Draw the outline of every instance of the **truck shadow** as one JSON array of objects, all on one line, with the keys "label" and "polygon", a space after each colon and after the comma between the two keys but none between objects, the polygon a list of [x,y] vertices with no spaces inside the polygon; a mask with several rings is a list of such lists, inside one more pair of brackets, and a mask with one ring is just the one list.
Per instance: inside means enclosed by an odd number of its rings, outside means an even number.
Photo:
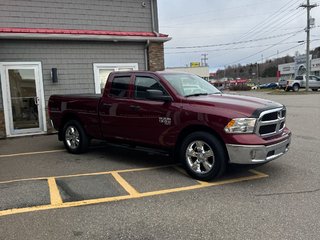
[{"label": "truck shadow", "polygon": [[[120,162],[124,164],[131,165],[135,165],[135,167],[150,167],[166,165],[178,165],[182,168],[184,167],[173,156],[173,155],[167,152],[155,149],[148,148],[135,146],[125,145],[121,145],[108,143],[104,141],[93,141],[88,153],[94,157],[94,158],[103,161],[107,161],[111,164]],[[218,179],[230,178],[242,176],[248,174],[249,170],[260,166],[262,165],[228,165],[225,174]],[[163,171],[167,171],[164,168]]]},{"label": "truck shadow", "polygon": [[120,161],[124,163],[132,164],[133,162],[136,166],[138,164],[142,166],[151,165],[159,165],[178,164],[175,160],[172,155],[167,152],[155,149],[141,147],[137,146],[127,145],[120,145],[106,142],[102,141],[93,141],[91,145],[89,150],[89,154],[97,158],[105,161],[106,160],[110,162]]}]

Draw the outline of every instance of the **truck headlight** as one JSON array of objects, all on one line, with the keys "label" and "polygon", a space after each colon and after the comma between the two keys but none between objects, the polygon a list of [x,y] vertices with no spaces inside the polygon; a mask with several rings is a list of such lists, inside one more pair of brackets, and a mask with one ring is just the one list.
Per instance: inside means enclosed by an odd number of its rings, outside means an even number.
[{"label": "truck headlight", "polygon": [[226,133],[253,133],[254,131],[255,126],[256,122],[256,118],[234,118],[226,125],[224,129]]}]

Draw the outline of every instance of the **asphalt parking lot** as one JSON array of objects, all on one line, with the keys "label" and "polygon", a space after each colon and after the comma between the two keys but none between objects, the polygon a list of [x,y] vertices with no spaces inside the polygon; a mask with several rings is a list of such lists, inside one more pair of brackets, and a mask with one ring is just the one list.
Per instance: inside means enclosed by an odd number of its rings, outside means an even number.
[{"label": "asphalt parking lot", "polygon": [[300,95],[270,95],[260,92],[247,92],[242,94],[266,98],[286,104],[288,110],[287,126],[294,132],[290,151],[283,157],[253,170],[247,169],[233,169],[222,178],[212,182],[199,182],[185,175],[184,171],[167,155],[156,152],[133,150],[96,141],[88,154],[72,155],[67,153],[55,135],[39,136],[0,140],[0,239],[163,239],[318,239],[320,235],[320,163],[320,127],[318,123],[320,119],[320,94]]}]

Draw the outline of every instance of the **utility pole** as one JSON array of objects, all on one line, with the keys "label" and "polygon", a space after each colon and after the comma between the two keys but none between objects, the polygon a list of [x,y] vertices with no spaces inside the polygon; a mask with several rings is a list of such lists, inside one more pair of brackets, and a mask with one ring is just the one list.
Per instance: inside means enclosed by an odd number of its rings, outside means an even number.
[{"label": "utility pole", "polygon": [[258,87],[256,88],[260,89],[259,73],[259,65],[257,60],[256,66],[256,70],[257,84]]},{"label": "utility pole", "polygon": [[201,59],[202,66],[208,66],[207,62],[208,58],[208,56],[207,58],[208,54],[201,54],[202,58]]},{"label": "utility pole", "polygon": [[310,10],[315,7],[317,7],[317,4],[311,4],[310,6],[310,0],[307,0],[307,4],[303,4],[299,6],[307,9],[307,24],[306,31],[307,35],[306,50],[306,90],[307,94],[309,90],[309,84],[310,66],[310,62],[309,58],[310,52]]}]

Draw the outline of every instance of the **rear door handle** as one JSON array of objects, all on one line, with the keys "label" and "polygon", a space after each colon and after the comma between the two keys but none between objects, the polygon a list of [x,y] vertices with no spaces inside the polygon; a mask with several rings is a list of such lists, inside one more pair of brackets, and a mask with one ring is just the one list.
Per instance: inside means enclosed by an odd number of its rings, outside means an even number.
[{"label": "rear door handle", "polygon": [[130,105],[129,107],[133,110],[137,111],[141,109],[141,107],[136,105]]},{"label": "rear door handle", "polygon": [[103,103],[102,102],[102,107],[105,108],[110,108],[112,105],[111,104]]}]

